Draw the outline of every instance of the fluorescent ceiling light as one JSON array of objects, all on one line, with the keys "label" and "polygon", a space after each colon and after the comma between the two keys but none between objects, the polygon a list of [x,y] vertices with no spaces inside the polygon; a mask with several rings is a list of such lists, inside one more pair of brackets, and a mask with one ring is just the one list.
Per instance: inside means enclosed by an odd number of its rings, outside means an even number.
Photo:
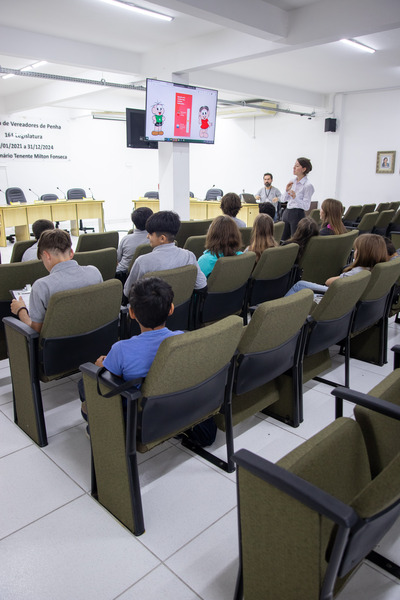
[{"label": "fluorescent ceiling light", "polygon": [[15,76],[15,74],[11,73],[5,75],[1,78],[5,79],[8,79]]},{"label": "fluorescent ceiling light", "polygon": [[19,69],[22,71],[29,71],[33,70],[32,66],[28,66],[23,68]]},{"label": "fluorescent ceiling light", "polygon": [[167,21],[172,21],[173,17],[147,9],[143,8],[131,3],[124,0],[101,0],[111,5],[116,6],[127,9],[133,12],[137,13],[157,19]]},{"label": "fluorescent ceiling light", "polygon": [[362,50],[369,53],[375,53],[375,49],[372,48],[362,43],[352,39],[341,39],[340,41],[357,49]]}]

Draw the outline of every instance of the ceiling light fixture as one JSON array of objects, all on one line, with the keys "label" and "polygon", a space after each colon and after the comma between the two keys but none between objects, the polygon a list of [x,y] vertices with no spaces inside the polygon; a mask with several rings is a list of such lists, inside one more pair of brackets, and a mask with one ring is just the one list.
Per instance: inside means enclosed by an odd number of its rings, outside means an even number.
[{"label": "ceiling light fixture", "polygon": [[116,6],[130,10],[130,11],[157,19],[165,21],[172,21],[173,17],[168,16],[164,14],[140,7],[135,4],[128,2],[124,0],[101,0],[104,2],[111,5]]},{"label": "ceiling light fixture", "polygon": [[15,76],[15,74],[11,73],[5,75],[1,78],[5,79],[8,79]]},{"label": "ceiling light fixture", "polygon": [[352,39],[341,39],[340,41],[355,48],[359,50],[362,50],[369,53],[375,53],[375,49],[372,48],[362,43]]}]

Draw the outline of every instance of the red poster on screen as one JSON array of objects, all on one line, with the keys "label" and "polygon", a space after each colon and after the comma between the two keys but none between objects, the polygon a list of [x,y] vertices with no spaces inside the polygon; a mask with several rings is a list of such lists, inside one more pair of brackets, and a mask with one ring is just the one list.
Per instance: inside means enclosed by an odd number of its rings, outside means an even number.
[{"label": "red poster on screen", "polygon": [[174,137],[189,137],[191,132],[192,103],[192,95],[180,93],[176,93],[175,106],[175,116],[174,133]]}]

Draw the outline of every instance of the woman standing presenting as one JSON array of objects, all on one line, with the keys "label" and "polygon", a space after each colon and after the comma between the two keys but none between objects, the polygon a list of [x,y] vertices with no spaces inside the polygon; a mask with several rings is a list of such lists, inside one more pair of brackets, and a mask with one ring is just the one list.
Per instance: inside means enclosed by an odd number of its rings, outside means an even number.
[{"label": "woman standing presenting", "polygon": [[282,195],[281,202],[287,202],[287,207],[283,214],[282,219],[285,223],[285,228],[281,240],[285,240],[292,236],[296,230],[298,222],[305,217],[305,211],[309,209],[314,189],[313,185],[308,180],[307,175],[312,169],[312,165],[310,159],[301,157],[296,160],[293,170],[295,178],[290,181],[286,187],[286,193]]}]

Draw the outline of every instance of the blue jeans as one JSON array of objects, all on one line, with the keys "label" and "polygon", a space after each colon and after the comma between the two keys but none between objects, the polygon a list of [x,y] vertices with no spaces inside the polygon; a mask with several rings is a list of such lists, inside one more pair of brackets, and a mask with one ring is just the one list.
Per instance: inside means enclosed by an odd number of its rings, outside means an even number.
[{"label": "blue jeans", "polygon": [[328,286],[318,284],[311,282],[301,280],[292,286],[292,288],[286,293],[285,297],[291,295],[303,289],[311,289],[315,293],[324,293],[328,290]]}]

